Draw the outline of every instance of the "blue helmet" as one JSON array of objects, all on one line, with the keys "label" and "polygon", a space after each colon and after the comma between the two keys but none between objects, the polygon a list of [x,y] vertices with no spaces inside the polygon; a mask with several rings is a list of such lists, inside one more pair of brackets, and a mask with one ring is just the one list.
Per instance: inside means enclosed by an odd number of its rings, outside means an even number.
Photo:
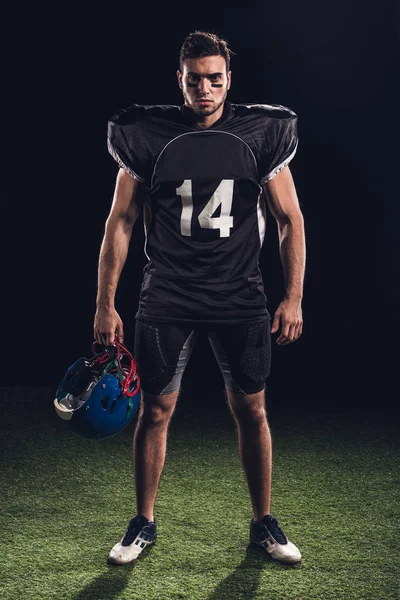
[{"label": "blue helmet", "polygon": [[136,370],[136,363],[129,351],[122,343],[115,339],[113,345],[106,347],[96,342],[92,343],[92,352],[93,356],[89,358],[81,357],[68,369],[57,390],[54,404],[57,414],[64,420],[74,432],[86,438],[99,439],[111,436],[119,432],[132,420],[138,409],[140,398],[140,380]]}]

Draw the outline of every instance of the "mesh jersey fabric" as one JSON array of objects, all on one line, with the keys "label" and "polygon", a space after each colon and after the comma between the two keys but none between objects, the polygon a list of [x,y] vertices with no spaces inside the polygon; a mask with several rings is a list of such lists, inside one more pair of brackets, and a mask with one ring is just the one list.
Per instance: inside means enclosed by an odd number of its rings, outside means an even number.
[{"label": "mesh jersey fabric", "polygon": [[278,105],[244,105],[225,102],[222,117],[208,129],[198,127],[185,107],[163,105],[147,106],[134,104],[115,113],[108,123],[108,149],[118,164],[145,185],[148,191],[143,210],[146,239],[145,250],[148,261],[144,270],[137,315],[155,321],[212,322],[239,322],[268,316],[266,297],[259,265],[259,257],[265,234],[265,203],[261,185],[271,179],[291,161],[297,149],[297,115],[289,108]]}]

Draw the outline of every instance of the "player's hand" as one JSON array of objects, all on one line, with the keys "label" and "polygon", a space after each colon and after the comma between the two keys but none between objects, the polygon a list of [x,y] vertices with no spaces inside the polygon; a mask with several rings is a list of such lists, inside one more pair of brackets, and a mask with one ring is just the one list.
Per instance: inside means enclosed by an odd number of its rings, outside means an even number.
[{"label": "player's hand", "polygon": [[271,333],[275,333],[281,324],[281,331],[279,336],[275,342],[279,345],[285,345],[295,341],[299,338],[302,333],[303,325],[301,303],[302,301],[285,298],[278,307],[275,313],[271,330]]},{"label": "player's hand", "polygon": [[118,341],[123,343],[123,324],[119,315],[115,309],[107,308],[103,306],[98,306],[96,312],[94,320],[94,337],[97,342],[105,346],[109,346],[112,345],[116,337]]}]

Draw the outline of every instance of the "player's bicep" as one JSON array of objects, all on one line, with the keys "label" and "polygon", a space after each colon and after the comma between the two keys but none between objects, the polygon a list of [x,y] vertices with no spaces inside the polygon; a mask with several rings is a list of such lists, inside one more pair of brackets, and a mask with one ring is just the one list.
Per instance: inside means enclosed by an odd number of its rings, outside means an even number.
[{"label": "player's bicep", "polygon": [[267,182],[263,186],[269,209],[279,224],[282,225],[297,218],[303,218],[293,179],[288,165],[277,175]]},{"label": "player's bicep", "polygon": [[126,171],[122,168],[120,168],[117,176],[112,205],[108,219],[111,220],[123,220],[132,227],[140,213],[146,193],[146,186],[133,177]]}]

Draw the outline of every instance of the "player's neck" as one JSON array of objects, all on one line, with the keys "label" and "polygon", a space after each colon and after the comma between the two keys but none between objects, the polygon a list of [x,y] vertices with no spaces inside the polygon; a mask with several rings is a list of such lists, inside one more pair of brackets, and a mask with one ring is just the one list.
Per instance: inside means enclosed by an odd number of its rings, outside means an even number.
[{"label": "player's neck", "polygon": [[203,117],[198,115],[193,111],[191,107],[185,104],[183,107],[183,114],[185,119],[190,122],[197,127],[202,129],[206,129],[211,127],[222,117],[224,110],[225,104],[222,104],[213,114],[209,115]]},{"label": "player's neck", "polygon": [[208,116],[200,120],[195,120],[196,125],[201,128],[204,129],[210,128],[214,123],[218,121],[222,115],[222,113],[216,117],[215,118],[216,113],[213,114]]},{"label": "player's neck", "polygon": [[196,125],[201,128],[204,129],[210,128],[212,126],[220,119],[223,113],[224,107],[222,104],[220,108],[212,114],[200,119],[198,117],[195,121]]}]

